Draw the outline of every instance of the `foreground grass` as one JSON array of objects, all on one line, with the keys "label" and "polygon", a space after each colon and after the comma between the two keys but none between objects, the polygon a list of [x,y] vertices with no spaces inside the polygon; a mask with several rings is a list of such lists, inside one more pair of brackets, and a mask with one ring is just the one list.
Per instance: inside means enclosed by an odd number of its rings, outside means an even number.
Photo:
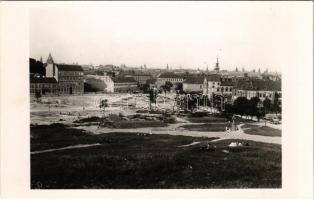
[{"label": "foreground grass", "polygon": [[181,127],[191,131],[200,131],[213,132],[215,131],[222,132],[226,130],[227,123],[212,123],[208,124],[195,124],[185,125],[181,126]]},{"label": "foreground grass", "polygon": [[196,123],[204,123],[219,122],[225,122],[229,121],[225,118],[221,117],[208,116],[200,117],[195,117],[191,116],[186,118],[189,122]]},{"label": "foreground grass", "polygon": [[[208,151],[200,148],[214,138],[198,138],[183,136],[159,135],[140,135],[132,133],[109,133],[95,136],[103,145],[78,149],[74,149],[31,155],[31,188],[47,188],[55,189],[70,188],[74,189],[93,188],[118,188],[123,189],[130,188],[134,189],[139,188],[274,188],[281,188],[281,146],[248,141],[249,146],[234,148],[227,147],[234,140],[226,140],[213,143]],[[178,147],[199,140],[199,145],[184,147]],[[81,143],[84,139],[79,136],[77,142]],[[36,145],[36,141],[32,141],[32,145]],[[230,151],[224,154],[223,150]],[[61,132],[66,135],[66,132]]]},{"label": "foreground grass", "polygon": [[43,125],[31,126],[31,151],[35,151],[48,149],[59,148],[79,144],[88,144],[97,143],[101,142],[101,138],[97,136],[82,130],[75,129],[65,125],[61,124],[53,124],[51,125]]},{"label": "foreground grass", "polygon": [[281,137],[281,130],[278,130],[273,128],[262,126],[263,127],[259,127],[246,129],[243,131],[247,134],[256,135],[269,136],[273,136],[273,137],[277,136]]}]

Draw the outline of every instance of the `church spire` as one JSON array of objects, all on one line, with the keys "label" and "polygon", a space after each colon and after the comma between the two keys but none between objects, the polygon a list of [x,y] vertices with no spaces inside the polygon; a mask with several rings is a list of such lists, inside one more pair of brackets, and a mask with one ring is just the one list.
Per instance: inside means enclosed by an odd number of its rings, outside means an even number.
[{"label": "church spire", "polygon": [[215,71],[218,72],[219,72],[219,65],[218,54],[217,56],[217,61],[215,67]]},{"label": "church spire", "polygon": [[47,64],[53,64],[54,63],[53,59],[51,55],[51,53],[49,53],[49,55],[47,59]]}]

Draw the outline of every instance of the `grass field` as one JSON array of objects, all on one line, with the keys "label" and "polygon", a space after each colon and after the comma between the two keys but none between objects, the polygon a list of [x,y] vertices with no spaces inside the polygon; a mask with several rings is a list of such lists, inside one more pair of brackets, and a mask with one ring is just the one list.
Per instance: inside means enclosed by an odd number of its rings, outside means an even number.
[{"label": "grass field", "polygon": [[247,123],[242,126],[243,129],[252,128],[257,128],[260,126],[256,125]]},{"label": "grass field", "polygon": [[281,130],[278,130],[273,128],[262,126],[263,127],[250,128],[243,131],[247,134],[256,135],[269,136],[273,136],[273,137],[275,136],[280,137],[281,135]]},{"label": "grass field", "polygon": [[218,122],[227,122],[227,119],[226,118],[218,117],[208,116],[204,116],[206,117],[188,117],[187,120],[193,123],[203,123]]},{"label": "grass field", "polygon": [[181,126],[181,127],[191,131],[208,131],[206,132],[220,131],[222,132],[226,130],[227,123],[209,123],[205,124],[195,124],[185,125]]},{"label": "grass field", "polygon": [[[238,188],[281,188],[281,145],[260,143],[251,141],[241,141],[248,142],[250,146],[231,148],[227,146],[234,140],[225,140],[212,143],[210,150],[200,149],[213,138],[198,138],[183,136],[159,135],[140,135],[133,133],[109,133],[98,135],[92,135],[81,130],[73,129],[59,125],[55,125],[49,128],[41,126],[31,128],[32,139],[31,140],[32,150],[47,149],[54,147],[86,143],[101,143],[101,145],[86,148],[65,150],[31,155],[31,188],[36,189],[42,188],[55,189],[70,188],[74,189],[95,188],[118,188],[122,189],[133,188]],[[202,142],[197,145],[185,147],[179,147],[194,142]]]}]

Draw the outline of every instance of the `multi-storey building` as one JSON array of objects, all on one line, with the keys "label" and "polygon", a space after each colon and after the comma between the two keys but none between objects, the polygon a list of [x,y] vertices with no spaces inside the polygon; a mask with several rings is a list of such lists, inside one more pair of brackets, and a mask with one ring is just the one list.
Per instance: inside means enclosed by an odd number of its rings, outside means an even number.
[{"label": "multi-storey building", "polygon": [[209,74],[211,75],[207,75],[204,79],[203,86],[203,94],[209,96],[207,97],[211,97],[212,95],[217,93],[219,86],[220,88],[221,80],[221,76],[218,74]]},{"label": "multi-storey building", "polygon": [[183,83],[185,79],[185,78],[182,74],[178,74],[169,72],[164,72],[166,73],[161,73],[157,78],[156,84],[158,89],[163,85],[165,85],[166,82],[170,82],[174,85],[178,83]]},{"label": "multi-storey building", "polygon": [[132,77],[126,77],[118,76],[113,79],[114,85],[114,92],[121,93],[128,92],[126,93],[131,92],[138,91],[138,84],[136,80]]},{"label": "multi-storey building", "polygon": [[58,93],[58,84],[55,78],[51,77],[47,78],[41,77],[30,77],[30,93],[33,94],[40,93],[38,94],[45,95],[57,95]]},{"label": "multi-storey building", "polygon": [[189,76],[191,77],[187,77],[185,81],[183,83],[183,91],[188,92],[186,93],[193,92],[201,92],[203,91],[204,83],[205,76]]},{"label": "multi-storey building", "polygon": [[52,56],[49,54],[47,61],[45,65],[46,69],[46,77],[52,77],[56,79],[58,83],[58,93],[61,94],[83,94],[84,92],[84,75],[82,67],[78,65],[74,65],[58,64],[54,63]]},{"label": "multi-storey building", "polygon": [[254,97],[259,97],[259,99],[263,101],[266,98],[270,99],[273,104],[275,97],[276,93],[281,100],[281,81],[264,80],[256,79],[242,79],[244,80],[239,80],[237,81],[233,91],[233,99],[235,99],[239,97],[245,97],[248,99],[250,99]]}]

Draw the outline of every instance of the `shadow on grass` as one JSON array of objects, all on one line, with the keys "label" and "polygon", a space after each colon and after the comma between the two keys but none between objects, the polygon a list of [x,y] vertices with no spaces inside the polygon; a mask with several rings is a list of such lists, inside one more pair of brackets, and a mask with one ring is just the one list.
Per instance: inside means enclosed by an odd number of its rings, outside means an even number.
[{"label": "shadow on grass", "polygon": [[[93,135],[90,140],[99,140],[102,145],[79,149],[72,149],[47,153],[31,155],[31,189],[107,189],[114,188],[125,189],[180,188],[281,188],[281,145],[267,144],[249,141],[249,146],[238,148],[231,148],[227,146],[234,140],[225,140],[212,143],[213,149],[209,150],[204,150],[203,146],[215,138],[197,138],[185,136],[157,135],[126,133],[108,133],[99,135]],[[86,139],[82,135],[91,136],[87,133],[81,130],[69,133],[69,128],[57,126],[30,144],[34,145],[38,142],[46,143],[53,142],[62,143],[64,137],[67,142],[77,138],[76,142],[80,143]],[[193,142],[200,142],[200,144],[183,148],[178,146],[192,143]]]}]

